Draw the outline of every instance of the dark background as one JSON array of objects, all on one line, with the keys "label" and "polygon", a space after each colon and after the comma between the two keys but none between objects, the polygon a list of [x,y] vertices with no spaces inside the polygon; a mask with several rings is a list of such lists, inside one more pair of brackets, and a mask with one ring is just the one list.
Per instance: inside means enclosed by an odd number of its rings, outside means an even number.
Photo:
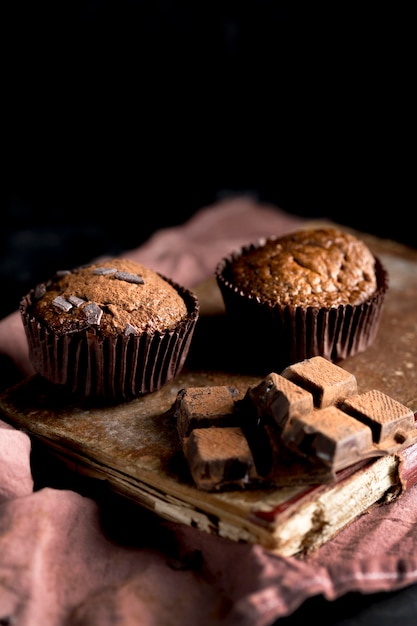
[{"label": "dark background", "polygon": [[4,34],[2,107],[4,164],[0,248],[1,317],[17,308],[20,296],[59,267],[72,267],[99,254],[117,254],[142,242],[157,228],[181,223],[197,210],[227,194],[251,193],[290,212],[306,217],[329,217],[335,221],[415,246],[415,231],[410,226],[415,205],[412,131],[414,126],[413,97],[414,57],[411,10],[376,7],[325,6],[262,0],[255,2],[104,1],[28,2],[3,3],[0,16]]}]

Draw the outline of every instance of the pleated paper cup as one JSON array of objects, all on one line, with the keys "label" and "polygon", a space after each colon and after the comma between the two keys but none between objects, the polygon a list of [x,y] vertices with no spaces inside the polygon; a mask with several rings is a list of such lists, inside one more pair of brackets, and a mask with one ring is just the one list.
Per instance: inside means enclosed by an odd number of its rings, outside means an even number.
[{"label": "pleated paper cup", "polygon": [[279,372],[288,365],[315,356],[321,356],[331,361],[336,362],[364,351],[373,343],[378,331],[382,309],[388,285],[388,276],[379,259],[375,257],[375,267],[377,286],[375,292],[362,303],[357,305],[350,304],[327,307],[281,305],[277,302],[262,302],[256,297],[241,291],[234,285],[230,267],[235,259],[250,247],[246,246],[241,248],[219,262],[215,271],[215,277],[225,305],[229,344],[228,349],[235,352],[237,362],[251,373],[263,376],[273,371]]},{"label": "pleated paper cup", "polygon": [[37,373],[54,385],[62,387],[63,391],[73,395],[77,399],[86,399],[104,402],[117,402],[129,400],[157,391],[176,376],[182,369],[186,360],[199,314],[199,303],[197,297],[191,292],[167,278],[161,276],[176,289],[186,303],[188,315],[173,328],[162,332],[144,332],[139,335],[116,333],[111,336],[100,334],[94,326],[79,331],[63,334],[53,332],[32,314],[32,305],[35,295],[34,289],[21,299],[20,311],[28,343],[30,359]]}]

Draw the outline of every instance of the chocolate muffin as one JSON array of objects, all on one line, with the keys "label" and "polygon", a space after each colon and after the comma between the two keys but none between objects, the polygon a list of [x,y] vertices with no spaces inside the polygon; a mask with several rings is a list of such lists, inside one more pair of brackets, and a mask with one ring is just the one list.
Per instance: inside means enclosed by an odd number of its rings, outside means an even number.
[{"label": "chocolate muffin", "polygon": [[302,229],[281,237],[263,239],[233,252],[218,264],[215,274],[226,308],[226,313],[236,340],[233,348],[249,359],[252,371],[262,374],[280,370],[289,364],[315,356],[322,356],[335,362],[364,350],[372,343],[377,333],[381,311],[388,283],[387,273],[380,262],[362,240],[347,232],[331,227],[330,228]]},{"label": "chocolate muffin", "polygon": [[60,385],[78,397],[115,401],[128,400],[157,390],[176,375],[183,368],[199,313],[199,304],[196,295],[171,280],[138,263],[123,258],[114,258],[65,271],[58,272],[50,280],[35,287],[21,300],[20,309],[29,347],[29,355],[36,372],[55,385]]}]

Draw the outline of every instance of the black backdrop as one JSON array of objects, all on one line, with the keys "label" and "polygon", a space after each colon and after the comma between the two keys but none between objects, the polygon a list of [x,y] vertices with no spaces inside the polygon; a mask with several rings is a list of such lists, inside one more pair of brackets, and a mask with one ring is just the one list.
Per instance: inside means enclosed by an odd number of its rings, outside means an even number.
[{"label": "black backdrop", "polygon": [[5,46],[3,81],[4,176],[1,243],[2,316],[16,307],[19,298],[32,283],[59,267],[76,265],[102,253],[118,253],[143,242],[156,228],[181,223],[200,208],[226,194],[248,192],[301,216],[328,217],[351,226],[417,246],[415,235],[410,225],[415,206],[412,129],[412,16],[391,8],[325,7],[262,0],[255,2],[145,2],[132,0],[73,2],[17,2],[1,4]]}]

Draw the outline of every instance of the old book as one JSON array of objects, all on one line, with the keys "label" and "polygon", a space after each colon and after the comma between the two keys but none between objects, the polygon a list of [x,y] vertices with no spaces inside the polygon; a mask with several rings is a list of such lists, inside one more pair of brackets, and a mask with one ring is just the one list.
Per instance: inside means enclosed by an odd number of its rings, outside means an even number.
[{"label": "old book", "polygon": [[[207,492],[195,486],[185,459],[172,410],[178,391],[183,388],[211,385],[233,385],[243,395],[250,385],[259,382],[259,378],[238,372],[232,356],[224,352],[225,341],[221,303],[215,282],[209,281],[197,291],[203,308],[190,357],[185,368],[173,381],[157,392],[133,401],[110,407],[76,406],[37,376],[24,380],[0,395],[0,418],[27,432],[36,444],[36,454],[58,456],[73,472],[102,480],[112,489],[165,519],[183,523],[233,540],[257,543],[281,556],[300,555],[321,545],[371,507],[383,505],[398,497],[417,482],[417,444],[413,444],[396,453],[360,462],[337,473],[336,479],[327,484],[226,490],[218,492]],[[417,253],[394,244],[371,240],[390,275],[390,286],[378,335],[371,348],[339,364],[356,376],[360,390],[378,389],[407,406],[415,413],[417,409],[417,342],[412,340],[416,333],[415,306],[417,291]]]},{"label": "old book", "polygon": [[[6,391],[0,398],[0,409],[5,420],[26,432],[40,443],[43,455],[47,452],[59,456],[74,472],[106,481],[110,488],[168,520],[184,523],[233,540],[258,543],[279,555],[288,556],[306,552],[321,545],[371,506],[395,499],[417,481],[417,444],[411,445],[400,452],[359,463],[337,473],[336,481],[329,484],[206,492],[194,486],[184,459],[170,406],[178,390],[190,384],[204,385],[208,382],[207,373],[185,372],[162,390],[146,398],[109,408],[82,408],[63,402],[46,383],[37,377],[27,380]],[[221,383],[228,374],[212,374],[209,383]]]}]

